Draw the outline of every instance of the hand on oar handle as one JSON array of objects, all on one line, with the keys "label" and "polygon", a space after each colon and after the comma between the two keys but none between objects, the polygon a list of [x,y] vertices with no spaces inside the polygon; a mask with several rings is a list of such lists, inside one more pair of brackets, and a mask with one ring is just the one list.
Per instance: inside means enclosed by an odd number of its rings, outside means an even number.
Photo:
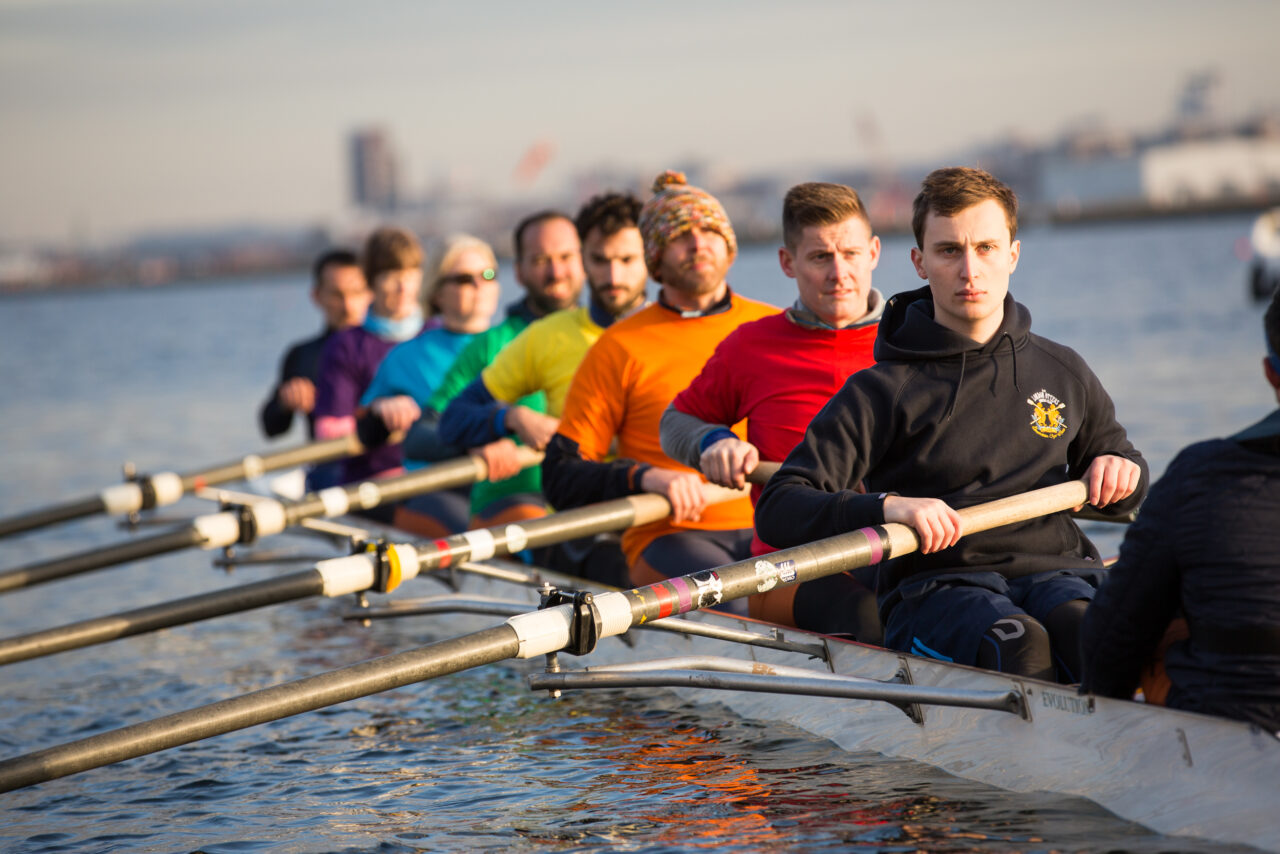
[{"label": "hand on oar handle", "polygon": [[699,462],[699,467],[709,482],[731,488],[741,488],[745,486],[748,474],[755,469],[759,462],[759,452],[753,444],[734,437],[726,437],[713,443],[702,452]]},{"label": "hand on oar handle", "polygon": [[[1131,460],[1115,455],[1102,455],[1093,460],[1083,477],[1088,486],[1089,504],[1095,507],[1102,508],[1126,498],[1136,490],[1141,480],[1142,469]],[[1073,508],[1079,511],[1083,506]]]},{"label": "hand on oar handle", "polygon": [[468,453],[480,459],[485,463],[488,472],[487,481],[494,482],[507,479],[519,473],[524,466],[518,455],[518,447],[512,439],[504,438],[487,444],[469,449]]},{"label": "hand on oar handle", "polygon": [[315,387],[312,381],[305,377],[294,377],[281,385],[278,394],[278,398],[283,406],[292,411],[308,414],[313,411],[315,404]]},{"label": "hand on oar handle", "polygon": [[414,399],[406,395],[399,395],[375,399],[370,406],[371,411],[383,422],[389,432],[394,433],[407,431],[421,415],[420,408]]},{"label": "hand on oar handle", "polygon": [[955,545],[964,533],[964,523],[958,512],[939,499],[929,498],[909,498],[893,495],[884,497],[883,508],[886,522],[897,522],[911,527],[916,533],[920,541],[920,552],[931,553]]},{"label": "hand on oar handle", "polygon": [[645,491],[665,495],[672,507],[672,522],[699,521],[706,504],[706,498],[703,492],[703,480],[697,475],[689,472],[653,467],[645,471],[641,479],[641,486]]}]

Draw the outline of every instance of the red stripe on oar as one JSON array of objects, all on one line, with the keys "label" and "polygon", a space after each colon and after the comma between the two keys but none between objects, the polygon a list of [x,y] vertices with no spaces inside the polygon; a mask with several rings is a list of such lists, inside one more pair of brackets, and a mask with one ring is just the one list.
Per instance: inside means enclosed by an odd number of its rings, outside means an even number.
[{"label": "red stripe on oar", "polygon": [[439,539],[432,543],[441,554],[439,568],[446,568],[452,563],[452,556],[449,543],[444,539]]},{"label": "red stripe on oar", "polygon": [[663,618],[671,615],[674,611],[674,606],[675,598],[670,590],[666,586],[666,582],[656,584],[652,585],[647,589],[652,590],[659,603],[659,611],[658,618]]}]

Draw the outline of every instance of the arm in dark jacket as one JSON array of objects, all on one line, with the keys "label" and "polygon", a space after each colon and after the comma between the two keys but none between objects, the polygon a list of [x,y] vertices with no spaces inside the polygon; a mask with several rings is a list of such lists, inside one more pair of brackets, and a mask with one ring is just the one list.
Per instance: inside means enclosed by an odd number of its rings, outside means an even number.
[{"label": "arm in dark jacket", "polygon": [[1121,517],[1130,514],[1141,505],[1150,484],[1148,463],[1128,438],[1126,432],[1116,419],[1113,401],[1099,380],[1081,360],[1082,379],[1088,389],[1088,408],[1079,434],[1075,439],[1069,452],[1070,461],[1068,475],[1072,479],[1080,479],[1096,458],[1103,455],[1112,455],[1125,458],[1137,464],[1141,470],[1140,482],[1132,494],[1124,499],[1102,508],[1093,508],[1098,514],[1109,517]]},{"label": "arm in dark jacket", "polygon": [[261,429],[268,438],[276,437],[288,431],[293,423],[294,411],[283,404],[280,399],[280,390],[284,383],[293,378],[301,375],[301,347],[296,345],[288,350],[281,364],[280,379],[273,388],[270,396],[261,407],[259,414]]},{"label": "arm in dark jacket", "polygon": [[651,466],[624,459],[617,459],[607,462],[598,462],[582,458],[577,443],[557,432],[548,444],[542,464],[542,484],[544,494],[552,506],[562,510],[636,494],[643,491],[640,484],[643,473]]},{"label": "arm in dark jacket", "polygon": [[482,446],[509,435],[501,421],[508,407],[493,397],[481,377],[477,377],[451,400],[440,417],[438,428],[439,440],[453,446],[472,448]]},{"label": "arm in dark jacket", "polygon": [[429,462],[439,462],[465,456],[466,450],[443,441],[440,437],[438,429],[440,414],[428,407],[423,409],[422,415],[409,430],[402,444],[403,455],[406,459]]},{"label": "arm in dark jacket", "polygon": [[[865,394],[851,390],[852,383],[847,383],[810,422],[804,438],[789,454],[780,469],[765,486],[755,508],[756,531],[762,540],[777,548],[794,546],[884,522],[883,495],[865,494],[855,491],[867,472],[869,462],[879,453],[872,445],[873,433],[870,413],[874,411]],[[891,435],[895,432],[887,421],[881,432]]]}]

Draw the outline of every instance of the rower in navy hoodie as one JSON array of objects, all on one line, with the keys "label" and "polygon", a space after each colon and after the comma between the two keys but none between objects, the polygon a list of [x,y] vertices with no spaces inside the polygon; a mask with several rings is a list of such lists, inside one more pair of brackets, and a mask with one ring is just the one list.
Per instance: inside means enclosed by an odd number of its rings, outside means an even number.
[{"label": "rower in navy hoodie", "polygon": [[1098,552],[1065,512],[967,536],[956,509],[1079,478],[1087,480],[1089,504],[1120,516],[1132,511],[1145,493],[1148,468],[1115,419],[1112,401],[1081,357],[1070,349],[1031,333],[1031,314],[1008,294],[1008,280],[1018,261],[1017,199],[1008,187],[980,169],[948,168],[930,173],[914,203],[912,261],[927,287],[894,296],[885,308],[874,350],[877,364],[855,374],[812,421],[804,437],[763,491],[756,508],[756,530],[763,540],[782,548],[885,522],[910,524],[921,538],[921,551],[884,563],[877,572],[876,587],[887,647],[921,655],[1023,675],[1074,682],[1079,674],[1079,626],[1102,570]]}]

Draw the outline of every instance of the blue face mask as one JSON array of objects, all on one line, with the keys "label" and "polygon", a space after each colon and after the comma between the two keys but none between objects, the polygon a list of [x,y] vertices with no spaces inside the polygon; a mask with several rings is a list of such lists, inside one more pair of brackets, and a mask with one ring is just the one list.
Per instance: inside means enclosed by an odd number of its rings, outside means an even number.
[{"label": "blue face mask", "polygon": [[420,309],[415,309],[413,313],[402,319],[393,319],[379,316],[370,311],[367,315],[363,324],[364,329],[382,339],[400,342],[408,340],[418,334],[423,324],[423,316]]}]

